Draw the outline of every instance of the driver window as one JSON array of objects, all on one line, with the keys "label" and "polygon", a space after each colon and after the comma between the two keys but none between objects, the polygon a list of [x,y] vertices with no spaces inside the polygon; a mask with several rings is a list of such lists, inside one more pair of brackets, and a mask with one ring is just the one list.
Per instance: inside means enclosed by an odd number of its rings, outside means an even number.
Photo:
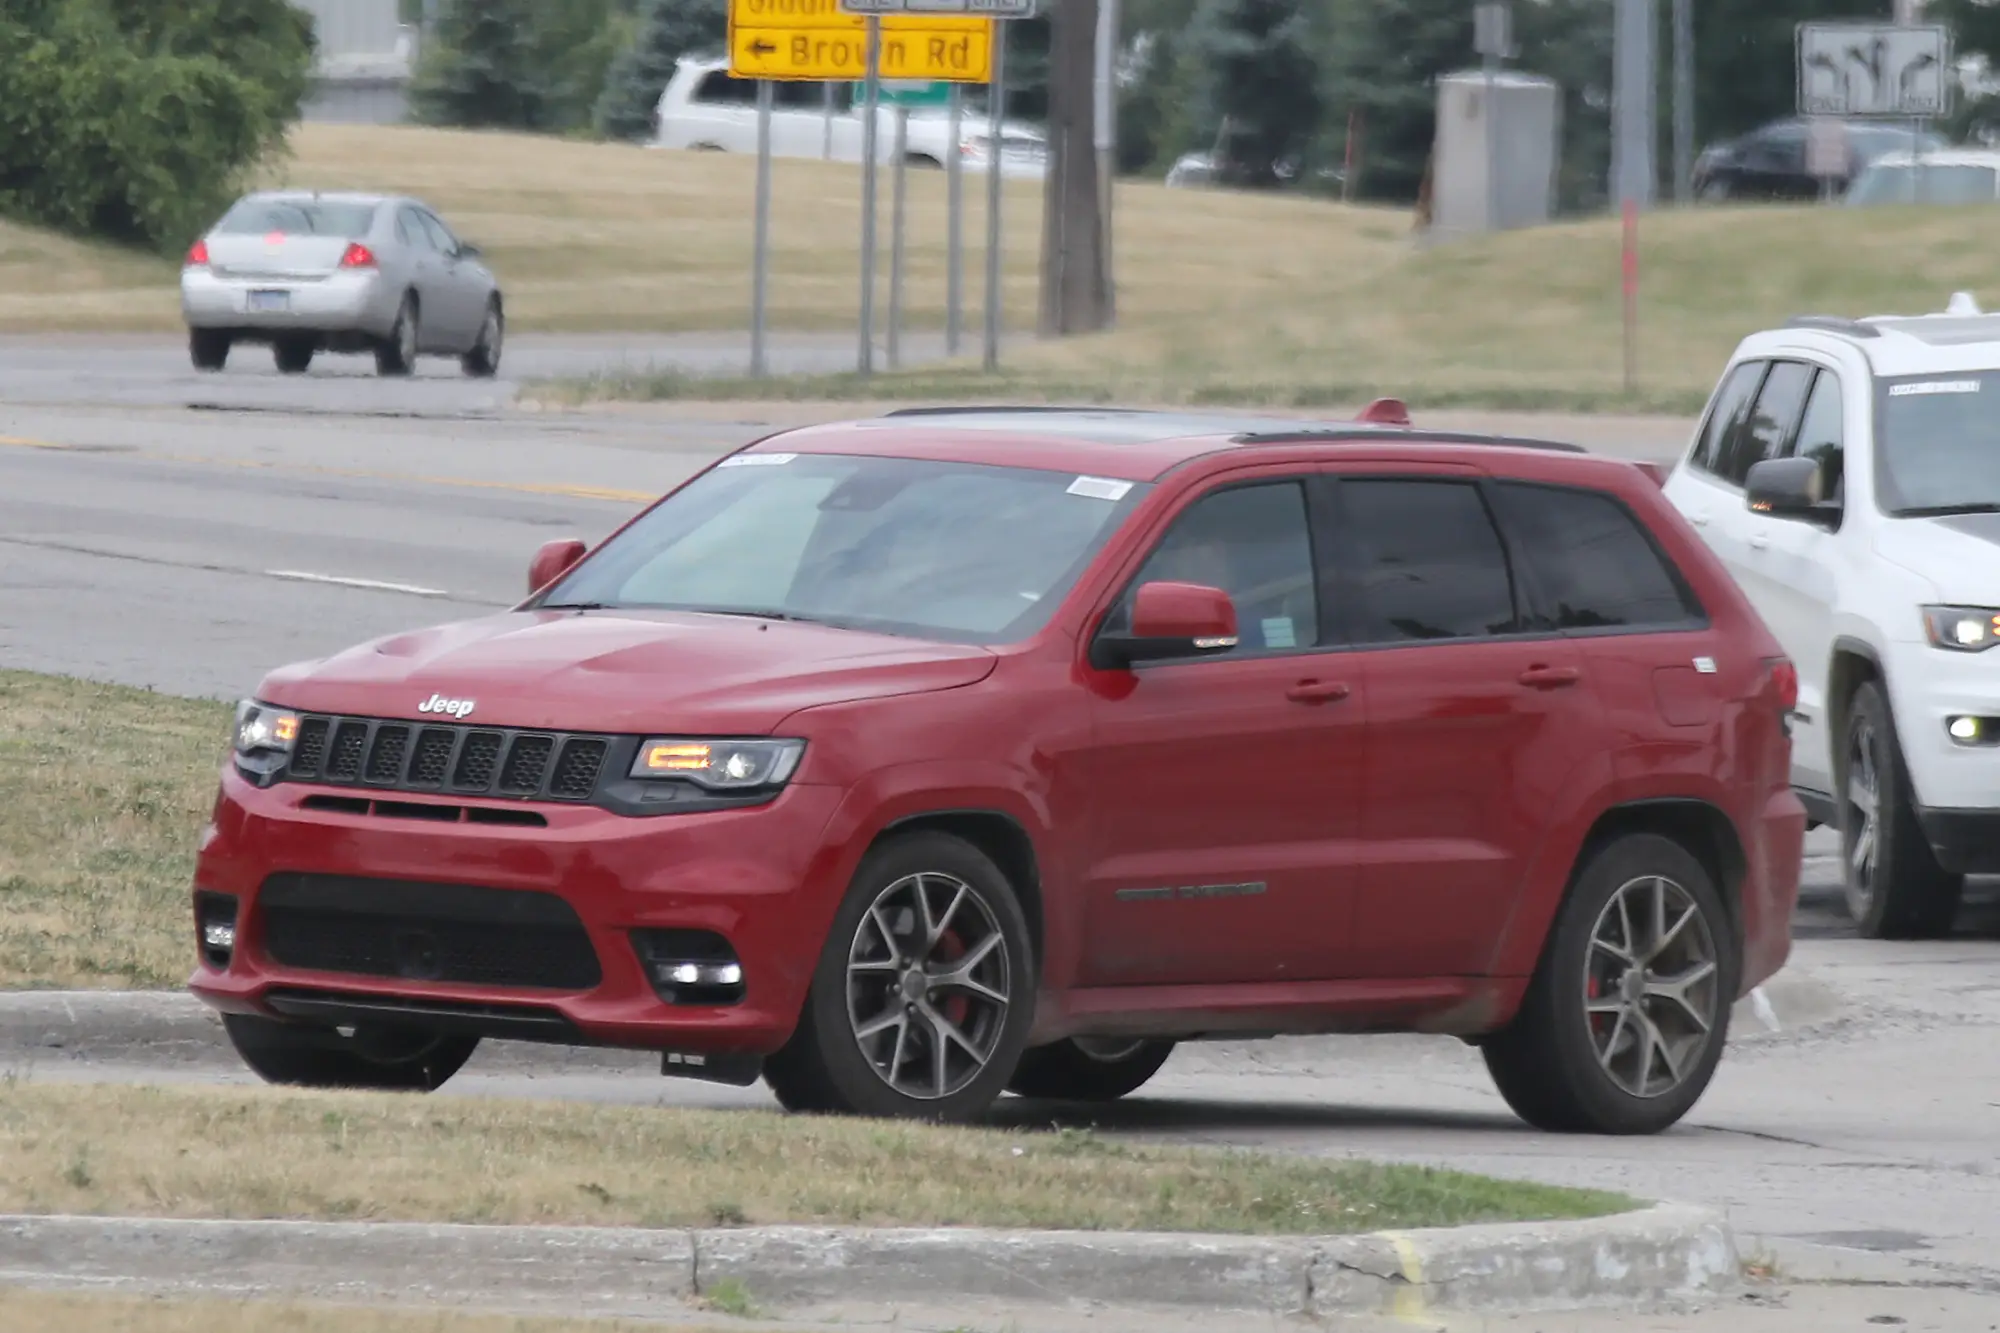
[{"label": "driver window", "polygon": [[1793,452],[1794,456],[1812,458],[1819,462],[1822,485],[1821,494],[1825,501],[1837,504],[1843,500],[1843,467],[1844,459],[1843,410],[1841,385],[1836,373],[1822,369],[1817,374],[1800,423]]},{"label": "driver window", "polygon": [[1197,500],[1172,523],[1107,620],[1104,628],[1115,632],[1129,626],[1131,601],[1138,587],[1150,581],[1177,581],[1220,588],[1230,595],[1238,618],[1239,644],[1219,657],[1310,647],[1319,642],[1318,601],[1304,487],[1299,481],[1222,488]]}]

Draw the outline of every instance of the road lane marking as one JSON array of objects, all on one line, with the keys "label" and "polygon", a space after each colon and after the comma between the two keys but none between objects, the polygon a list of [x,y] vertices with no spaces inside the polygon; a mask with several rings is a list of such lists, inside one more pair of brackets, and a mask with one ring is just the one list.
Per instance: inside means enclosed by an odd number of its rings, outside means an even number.
[{"label": "road lane marking", "polygon": [[394,592],[427,597],[449,597],[448,590],[401,583],[319,573],[307,571],[265,570],[267,576],[280,579]]},{"label": "road lane marking", "polygon": [[0,446],[6,446],[58,450],[66,450],[74,447],[68,444],[25,437],[0,435]]}]

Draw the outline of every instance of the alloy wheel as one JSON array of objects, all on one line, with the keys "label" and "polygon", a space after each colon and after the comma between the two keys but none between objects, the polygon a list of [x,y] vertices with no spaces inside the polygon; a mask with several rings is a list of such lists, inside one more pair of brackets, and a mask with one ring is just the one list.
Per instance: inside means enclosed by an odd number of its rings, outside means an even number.
[{"label": "alloy wheel", "polygon": [[1649,1100],[1673,1092],[1700,1063],[1704,1047],[1712,1039],[1721,1004],[1719,954],[1710,924],[1690,890],[1667,876],[1649,875],[1627,881],[1612,894],[1593,926],[1585,966],[1583,1006],[1599,1065],[1616,1086],[1632,1096]]},{"label": "alloy wheel", "polygon": [[1873,722],[1863,718],[1856,725],[1850,747],[1845,817],[1843,821],[1844,881],[1851,913],[1856,920],[1861,919],[1872,905],[1875,893],[1880,821],[1880,782]]},{"label": "alloy wheel", "polygon": [[1007,944],[994,910],[979,891],[958,877],[936,872],[906,875],[885,887],[861,918],[850,946],[846,980],[848,1016],[852,1035],[870,1069],[895,1092],[920,1102],[943,1100],[965,1088],[987,1068],[1002,1039],[1012,1002],[1011,967]]}]

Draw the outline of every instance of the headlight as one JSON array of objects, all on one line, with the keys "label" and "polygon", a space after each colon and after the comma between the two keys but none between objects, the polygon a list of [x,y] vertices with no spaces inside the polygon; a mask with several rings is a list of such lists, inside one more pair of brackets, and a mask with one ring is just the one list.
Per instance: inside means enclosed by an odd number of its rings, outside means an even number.
[{"label": "headlight", "polygon": [[300,721],[297,713],[245,699],[237,708],[235,723],[234,746],[237,755],[243,757],[270,753],[289,754],[298,736]]},{"label": "headlight", "polygon": [[713,739],[663,738],[645,740],[639,750],[629,776],[644,779],[683,779],[711,790],[725,791],[762,788],[783,784],[794,773],[805,748],[805,741],[792,739]]},{"label": "headlight", "polygon": [[1978,652],[2000,644],[2000,609],[1956,606],[1932,606],[1923,608],[1927,636],[1934,646],[1957,651]]}]

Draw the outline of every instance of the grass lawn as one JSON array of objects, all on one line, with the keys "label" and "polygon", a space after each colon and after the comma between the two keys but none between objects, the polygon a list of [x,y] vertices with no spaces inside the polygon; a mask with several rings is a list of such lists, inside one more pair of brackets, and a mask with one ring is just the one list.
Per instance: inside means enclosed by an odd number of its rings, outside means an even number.
[{"label": "grass lawn", "polygon": [[7,1083],[0,1091],[0,1212],[677,1227],[779,1224],[1035,1227],[1268,1234],[1317,1234],[1600,1215],[1637,1206],[1622,1196],[1503,1181],[1422,1167],[1129,1144],[1078,1131],[1047,1133],[952,1129],[835,1118],[406,1095]]},{"label": "grass lawn", "polygon": [[714,1333],[715,1323],[699,1329],[624,1320],[581,1320],[368,1308],[255,1301],[157,1299],[42,1292],[0,1286],[0,1327],[15,1333],[273,1333],[277,1329],[287,1333]]},{"label": "grass lawn", "polygon": [[[1642,220],[1638,393],[1622,391],[1619,225],[1612,219],[1571,222],[1451,245],[1418,247],[1405,211],[1123,182],[1116,205],[1119,329],[1107,335],[1038,346],[1032,339],[1041,190],[1035,182],[1012,182],[1006,200],[1006,307],[1012,332],[996,379],[960,367],[870,377],[750,383],[618,378],[536,388],[543,399],[757,397],[1230,402],[1321,408],[1396,393],[1420,405],[1693,411],[1741,335],[1799,312],[1868,313],[1937,308],[1960,287],[1993,299],[1989,210],[1735,206],[1662,211]],[[490,252],[507,286],[516,330],[740,330],[748,324],[754,162],[749,157],[414,128],[311,125],[295,133],[292,158],[268,170],[273,183],[414,191]],[[0,224],[0,331],[178,329],[172,265]],[[858,309],[859,171],[849,166],[781,159],[774,163],[772,326],[782,331],[851,329]],[[911,175],[907,307],[912,326],[939,326],[944,302],[944,180],[936,171]],[[967,181],[967,348],[976,361],[984,227],[982,189]],[[883,180],[879,313],[886,312],[888,182]]]},{"label": "grass lawn", "polygon": [[228,736],[230,709],[223,704],[28,673],[0,671],[0,917],[0,987],[177,987],[193,969],[193,936],[188,901],[196,842],[211,806]]}]

